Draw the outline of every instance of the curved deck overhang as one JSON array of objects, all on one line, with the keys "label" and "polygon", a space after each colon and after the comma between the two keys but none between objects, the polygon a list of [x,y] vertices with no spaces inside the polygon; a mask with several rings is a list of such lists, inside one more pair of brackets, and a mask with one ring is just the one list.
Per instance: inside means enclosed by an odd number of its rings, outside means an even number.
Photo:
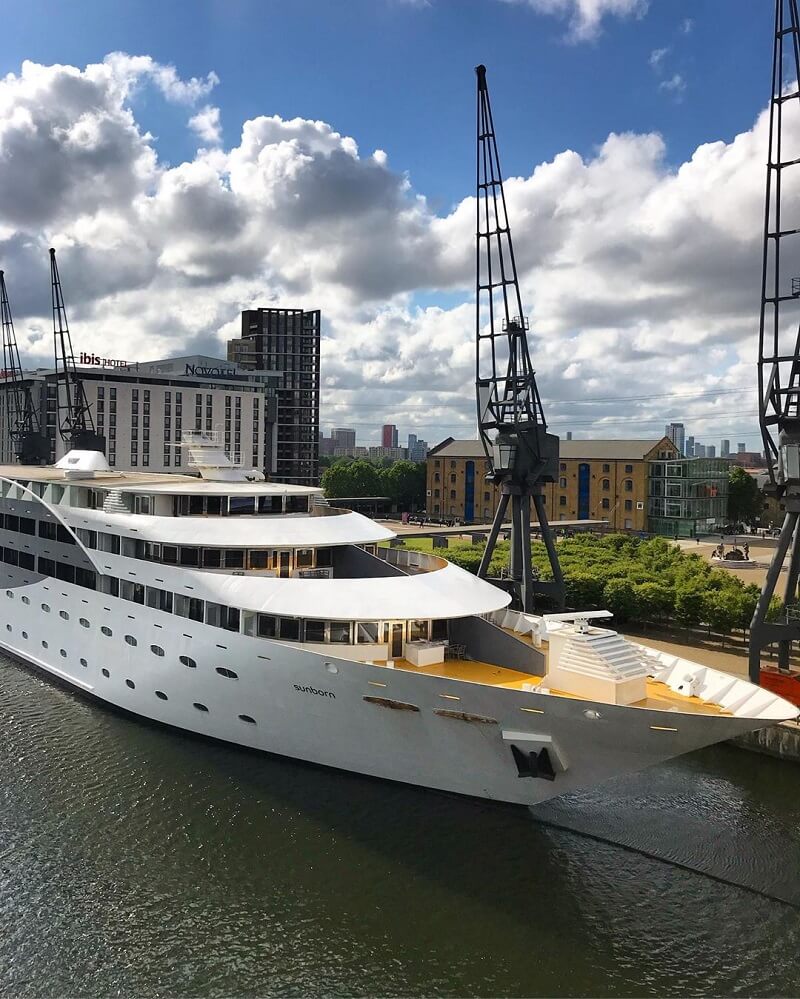
[{"label": "curved deck overhang", "polygon": [[160,587],[177,593],[242,609],[281,616],[350,621],[449,619],[487,613],[508,606],[511,596],[493,585],[450,563],[439,570],[420,574],[383,577],[314,579],[248,575],[240,576],[143,562],[104,553],[100,558],[105,571],[131,581]]},{"label": "curved deck overhang", "polygon": [[275,515],[228,517],[164,517],[110,513],[100,510],[66,508],[62,513],[72,526],[98,530],[108,530],[125,537],[171,545],[200,545],[215,547],[315,548],[349,544],[372,544],[395,537],[394,533],[356,512],[344,512],[338,516]]}]

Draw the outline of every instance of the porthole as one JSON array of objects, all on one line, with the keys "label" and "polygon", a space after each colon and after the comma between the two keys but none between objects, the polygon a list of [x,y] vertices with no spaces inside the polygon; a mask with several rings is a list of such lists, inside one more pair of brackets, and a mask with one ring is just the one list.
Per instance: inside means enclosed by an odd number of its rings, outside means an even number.
[{"label": "porthole", "polygon": [[135,684],[131,679],[127,679],[125,680],[126,686],[127,686],[131,689],[135,689]]},{"label": "porthole", "polygon": [[23,639],[27,639],[28,638],[28,634],[26,631],[22,631],[22,635]]},{"label": "porthole", "polygon": [[67,652],[63,648],[59,650],[59,651],[62,658],[66,658],[67,656]]},{"label": "porthole", "polygon": [[178,660],[184,665],[190,668],[196,668],[197,666],[196,661],[192,658],[187,656],[181,655]]},{"label": "porthole", "polygon": [[137,642],[136,638],[130,635],[124,635],[125,642],[131,646],[137,646]]},{"label": "porthole", "polygon": [[234,679],[238,679],[238,674],[234,671],[224,667],[216,667],[216,672],[220,675],[229,678]]},{"label": "porthole", "polygon": [[7,624],[6,627],[7,631],[10,632],[12,631],[12,626],[9,624]]},{"label": "porthole", "polygon": [[238,716],[241,721],[251,724],[256,724],[255,719],[248,715],[242,714]]},{"label": "porthole", "polygon": [[101,672],[104,677],[108,678],[110,677],[110,673],[107,668],[102,668]]},{"label": "porthole", "polygon": [[156,697],[160,699],[165,701],[169,699],[166,693],[162,691],[156,689],[155,693]]},{"label": "porthole", "polygon": [[14,594],[12,590],[7,590],[5,595],[9,598],[13,599],[14,595]]},{"label": "porthole", "polygon": [[202,712],[208,712],[209,710],[207,706],[203,704],[198,702],[194,702],[193,706],[198,710]]},{"label": "porthole", "polygon": [[43,639],[42,643],[41,643],[43,648],[47,649],[49,646],[47,641]]},{"label": "porthole", "polygon": [[30,599],[26,596],[23,595],[21,598],[22,602],[27,605],[30,604]]},{"label": "porthole", "polygon": [[111,629],[109,627],[105,626],[101,626],[101,630],[102,634],[106,636],[111,637],[113,633]]},{"label": "porthole", "polygon": [[60,612],[59,610],[59,615],[62,619],[67,620],[69,620],[69,615],[67,611],[61,610]]},{"label": "porthole", "polygon": [[90,627],[90,623],[87,619],[83,617],[79,619],[79,622],[81,626],[88,629]]},{"label": "porthole", "polygon": [[164,657],[165,653],[163,648],[157,645],[151,645],[150,650],[153,654],[159,657]]},{"label": "porthole", "polygon": [[80,658],[80,665],[85,668],[89,667],[88,666],[88,661],[84,658]]},{"label": "porthole", "polygon": [[41,608],[44,612],[49,613],[51,609],[49,605],[45,603],[41,603]]}]

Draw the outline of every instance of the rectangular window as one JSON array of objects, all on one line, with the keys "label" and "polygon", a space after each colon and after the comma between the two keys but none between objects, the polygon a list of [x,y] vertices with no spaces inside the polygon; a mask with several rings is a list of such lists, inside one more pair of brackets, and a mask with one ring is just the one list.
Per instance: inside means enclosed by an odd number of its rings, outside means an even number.
[{"label": "rectangular window", "polygon": [[225,567],[228,568],[240,569],[244,568],[244,559],[245,551],[242,549],[227,549],[225,552]]},{"label": "rectangular window", "polygon": [[313,566],[313,549],[297,549],[295,559],[295,564],[297,568],[308,568]]},{"label": "rectangular window", "polygon": [[297,618],[279,618],[279,624],[280,636],[281,640],[296,641],[300,639],[300,620]]},{"label": "rectangular window", "polygon": [[155,587],[148,586],[146,592],[146,600],[147,606],[159,610],[172,614],[173,606],[173,596],[172,592]]},{"label": "rectangular window", "polygon": [[162,545],[162,560],[165,564],[176,565],[178,562],[178,550],[177,546],[166,545]]},{"label": "rectangular window", "polygon": [[222,560],[222,553],[220,549],[208,548],[204,548],[202,552],[202,563],[203,567],[214,568],[220,568]]},{"label": "rectangular window", "polygon": [[144,604],[145,600],[145,587],[141,584],[125,580],[121,580],[121,595],[123,599],[129,600],[139,604]]},{"label": "rectangular window", "polygon": [[202,623],[204,618],[204,608],[203,601],[199,599],[185,596],[181,594],[175,594],[174,601],[175,614]]},{"label": "rectangular window", "polygon": [[332,622],[328,624],[329,630],[329,641],[333,643],[346,644],[352,644],[352,626],[350,622]]},{"label": "rectangular window", "polygon": [[55,562],[49,558],[39,557],[38,564],[38,570],[41,574],[52,577],[55,576]]},{"label": "rectangular window", "polygon": [[267,569],[268,552],[264,550],[251,550],[249,554],[249,567],[252,569]]},{"label": "rectangular window", "polygon": [[255,501],[254,497],[245,497],[233,495],[229,497],[229,511],[230,515],[249,515],[255,513]]},{"label": "rectangular window", "polygon": [[180,565],[184,566],[195,567],[199,566],[200,562],[200,553],[198,548],[194,547],[182,546],[180,550]]},{"label": "rectangular window", "polygon": [[356,626],[357,643],[361,644],[374,644],[378,643],[378,626],[377,622],[359,622]]},{"label": "rectangular window", "polygon": [[102,593],[116,597],[119,597],[119,580],[115,577],[102,575],[100,578],[100,582],[99,589]]},{"label": "rectangular window", "polygon": [[307,620],[305,623],[305,642],[321,643],[325,641],[325,622],[316,620]]},{"label": "rectangular window", "polygon": [[276,496],[258,496],[258,514],[280,514],[282,511],[282,497],[278,495]]},{"label": "rectangular window", "polygon": [[277,619],[269,615],[259,614],[257,632],[259,637],[269,638],[273,638],[277,636]]}]

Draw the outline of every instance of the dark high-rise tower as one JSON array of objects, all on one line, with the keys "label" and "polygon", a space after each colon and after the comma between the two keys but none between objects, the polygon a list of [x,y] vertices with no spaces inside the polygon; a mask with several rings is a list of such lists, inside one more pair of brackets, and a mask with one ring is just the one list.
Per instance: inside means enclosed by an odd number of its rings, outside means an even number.
[{"label": "dark high-rise tower", "polygon": [[277,389],[277,409],[276,480],[292,484],[317,485],[319,475],[320,314],[320,310],[308,311],[300,309],[260,308],[241,312],[241,338],[229,341],[227,357],[230,361],[250,370],[266,369],[280,373],[281,379]]}]

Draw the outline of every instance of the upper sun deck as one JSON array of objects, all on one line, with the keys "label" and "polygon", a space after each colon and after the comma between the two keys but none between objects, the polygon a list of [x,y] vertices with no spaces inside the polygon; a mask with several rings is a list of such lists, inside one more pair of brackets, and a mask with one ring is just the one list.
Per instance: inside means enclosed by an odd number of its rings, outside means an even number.
[{"label": "upper sun deck", "polygon": [[52,466],[24,466],[16,465],[0,465],[0,477],[20,482],[32,482],[85,485],[94,489],[110,491],[117,490],[128,493],[171,495],[203,495],[319,496],[323,495],[321,488],[264,481],[233,481],[211,480],[185,474],[111,470],[97,470],[75,474],[71,469]]}]

